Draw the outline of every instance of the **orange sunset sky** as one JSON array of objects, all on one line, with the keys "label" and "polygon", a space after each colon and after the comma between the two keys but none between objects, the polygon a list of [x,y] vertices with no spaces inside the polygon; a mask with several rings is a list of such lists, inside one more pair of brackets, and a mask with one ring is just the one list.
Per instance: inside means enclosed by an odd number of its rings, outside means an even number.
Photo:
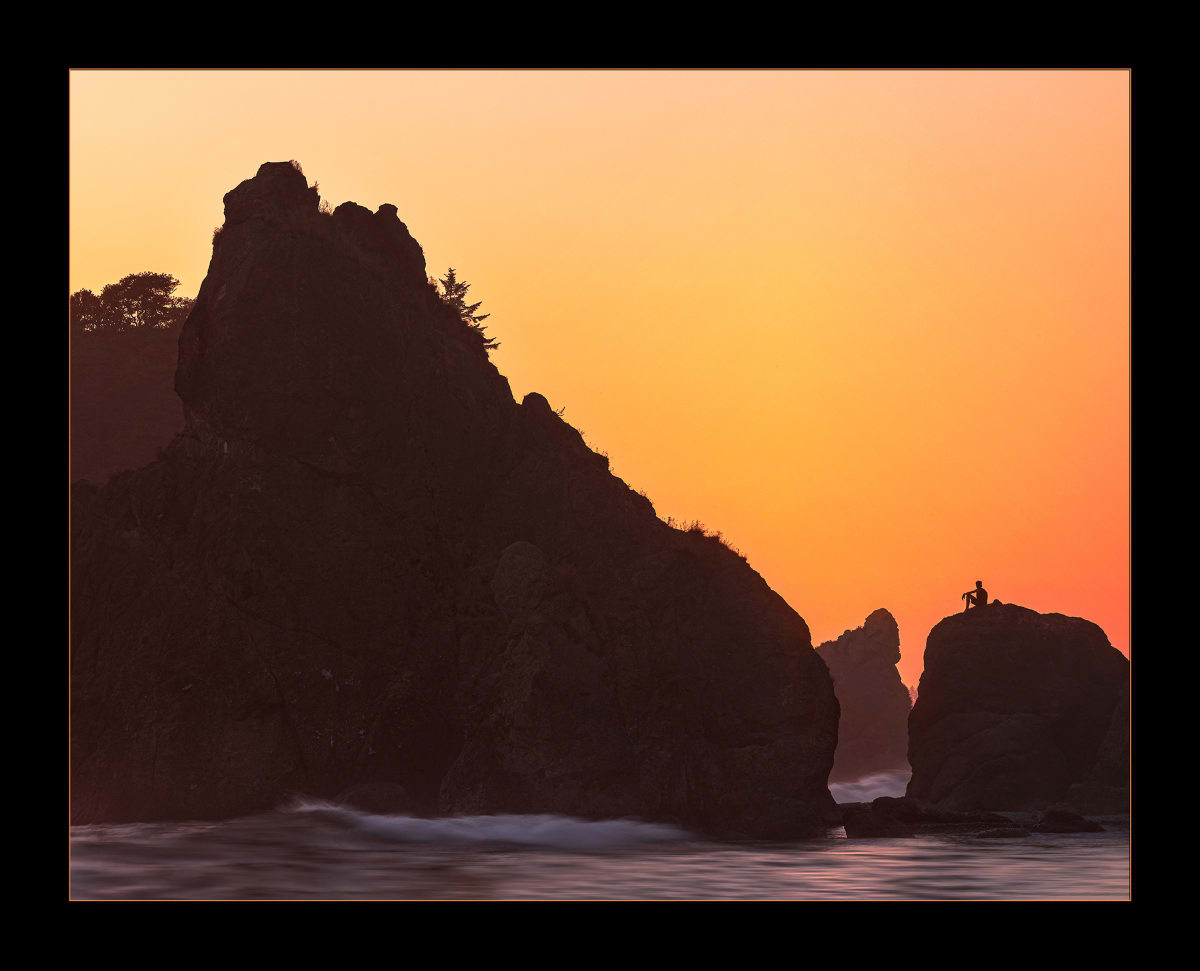
[{"label": "orange sunset sky", "polygon": [[900,623],[905,683],[919,678],[926,634],[980,578],[994,598],[1094,620],[1124,653],[1129,649],[1129,75],[1127,71],[746,71],[412,72],[72,71],[70,78],[70,289],[95,289],[137,270],[172,272],[191,297],[205,275],[224,194],[268,160],[296,159],[330,202],[395,203],[436,276],[455,266],[503,346],[491,356],[518,398],[537,390],[666,515],[717,528],[807,621],[818,644],[886,606]]}]

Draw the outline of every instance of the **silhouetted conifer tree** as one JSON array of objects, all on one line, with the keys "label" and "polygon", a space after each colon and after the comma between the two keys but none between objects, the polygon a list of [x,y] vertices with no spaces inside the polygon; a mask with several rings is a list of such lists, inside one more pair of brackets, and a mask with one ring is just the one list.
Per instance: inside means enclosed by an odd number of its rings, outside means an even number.
[{"label": "silhouetted conifer tree", "polygon": [[494,339],[486,336],[486,328],[480,323],[491,315],[474,313],[481,305],[482,301],[467,305],[464,299],[471,284],[457,281],[455,268],[449,267],[445,277],[438,281],[442,289],[441,296],[444,302],[455,309],[461,320],[474,330],[480,338],[485,348],[489,350],[501,346]]}]

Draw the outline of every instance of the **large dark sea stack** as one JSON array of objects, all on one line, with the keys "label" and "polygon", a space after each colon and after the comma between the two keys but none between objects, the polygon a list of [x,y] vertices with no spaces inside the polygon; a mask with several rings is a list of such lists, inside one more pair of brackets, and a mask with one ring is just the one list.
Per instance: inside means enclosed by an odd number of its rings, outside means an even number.
[{"label": "large dark sea stack", "polygon": [[872,773],[907,768],[907,730],[912,701],[896,667],[900,659],[898,625],[888,610],[880,609],[870,614],[863,625],[819,646],[816,650],[828,667],[832,676],[841,711],[838,733],[838,745],[830,781],[839,782],[857,779]]},{"label": "large dark sea stack", "polygon": [[913,772],[907,794],[952,810],[1042,810],[1063,801],[1071,787],[1095,776],[1122,699],[1128,697],[1129,661],[1110,644],[1102,629],[1089,621],[1057,614],[1042,614],[1013,604],[994,604],[943,619],[929,634],[918,698],[909,719],[909,758]]},{"label": "large dark sea stack", "polygon": [[349,202],[323,214],[315,189],[288,163],[270,163],[225,196],[226,220],[180,344],[176,382],[187,426],[156,461],[98,488],[81,482],[73,487],[72,821],[76,822],[225,817],[273,807],[292,792],[334,799],[351,792],[387,792],[390,809],[434,813],[540,812],[675,820],[702,831],[779,838],[816,832],[834,809],[826,784],[836,745],[838,705],[805,623],[738,555],[713,538],[668,527],[536,393],[517,405],[475,331],[428,284],[422,252],[390,204],[373,212]]}]

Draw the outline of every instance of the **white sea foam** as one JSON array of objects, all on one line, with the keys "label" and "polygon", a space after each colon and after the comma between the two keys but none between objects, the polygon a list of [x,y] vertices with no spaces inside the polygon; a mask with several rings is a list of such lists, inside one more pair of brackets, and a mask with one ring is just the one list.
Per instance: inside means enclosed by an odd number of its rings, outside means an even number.
[{"label": "white sea foam", "polygon": [[291,812],[314,812],[376,838],[400,842],[478,844],[492,843],[521,846],[576,850],[604,850],[656,842],[686,840],[692,835],[675,826],[622,819],[591,821],[555,815],[490,815],[426,818],[398,815],[380,815],[355,810],[321,801],[302,799],[285,808]]},{"label": "white sea foam", "polygon": [[895,797],[904,796],[912,771],[905,769],[868,775],[855,781],[831,784],[829,790],[838,804],[868,802],[883,796]]}]

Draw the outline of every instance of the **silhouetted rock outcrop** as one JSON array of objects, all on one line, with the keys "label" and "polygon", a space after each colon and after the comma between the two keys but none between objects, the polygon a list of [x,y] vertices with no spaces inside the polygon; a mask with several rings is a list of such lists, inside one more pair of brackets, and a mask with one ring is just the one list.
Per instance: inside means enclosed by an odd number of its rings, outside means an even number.
[{"label": "silhouetted rock outcrop", "polygon": [[819,646],[817,652],[828,666],[840,706],[837,749],[830,781],[837,782],[857,779],[874,772],[907,768],[907,723],[911,706],[909,694],[895,665],[900,661],[899,634],[896,622],[887,610],[879,609],[868,616],[863,626]]},{"label": "silhouetted rock outcrop", "polygon": [[425,813],[536,812],[671,819],[710,832],[779,838],[817,831],[833,807],[826,785],[836,742],[837,702],[805,623],[741,558],[714,540],[670,528],[534,393],[518,406],[477,336],[427,283],[422,252],[390,205],[374,213],[348,202],[325,215],[301,174],[286,163],[270,163],[225,196],[226,221],[181,341],[176,384],[187,426],[158,460],[100,488],[81,482],[73,489],[73,821],[222,817],[269,808],[292,791],[364,805],[405,804]]},{"label": "silhouetted rock outcrop", "polygon": [[96,485],[103,485],[117,472],[139,468],[154,460],[158,450],[168,445],[184,424],[182,405],[172,386],[178,355],[180,327],[158,329],[146,327],[120,332],[74,333],[70,343],[70,399],[71,480],[86,479]]},{"label": "silhouetted rock outcrop", "polygon": [[1129,661],[1110,645],[1102,629],[1089,621],[1057,614],[1043,614],[1011,604],[993,605],[944,618],[929,633],[919,694],[909,720],[909,758],[913,772],[907,793],[949,809],[1035,810],[1061,802],[1071,786],[1090,777],[1112,726],[1119,700],[1128,693]]}]

